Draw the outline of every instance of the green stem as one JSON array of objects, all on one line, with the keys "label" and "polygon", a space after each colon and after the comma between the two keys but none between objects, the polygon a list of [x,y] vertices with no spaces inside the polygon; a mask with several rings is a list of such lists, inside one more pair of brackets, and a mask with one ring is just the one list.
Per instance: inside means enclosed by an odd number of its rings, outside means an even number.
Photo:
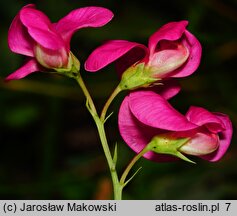
[{"label": "green stem", "polygon": [[143,150],[141,150],[139,154],[135,155],[135,156],[130,162],[124,171],[121,177],[120,182],[121,185],[125,186],[131,179],[129,179],[126,183],[126,180],[127,176],[134,165],[142,156],[150,150],[151,149],[147,148],[147,145]]},{"label": "green stem", "polygon": [[[101,142],[106,158],[109,168],[112,180],[114,192],[114,199],[117,200],[121,200],[122,198],[122,187],[119,182],[118,176],[116,170],[115,164],[112,157],[108,144],[104,128],[104,119],[102,118],[100,119],[98,115],[93,101],[88,90],[87,89],[83,80],[81,76],[79,75],[75,78],[82,89],[83,92],[87,100],[87,107],[93,118],[96,124]],[[105,108],[103,113],[105,113],[105,116],[110,103],[112,102],[112,100],[105,106],[108,108]],[[115,97],[114,95],[113,98]]]},{"label": "green stem", "polygon": [[106,117],[106,114],[108,109],[110,105],[114,99],[122,90],[120,87],[120,85],[118,85],[110,96],[106,103],[105,104],[102,110],[101,115],[100,117],[101,121],[105,121]]},{"label": "green stem", "polygon": [[96,116],[97,114],[97,112],[93,101],[87,88],[80,74],[77,74],[79,75],[75,77],[75,78],[82,90],[86,98],[91,110],[90,109],[90,113],[92,111],[91,115],[93,112]]},{"label": "green stem", "polygon": [[117,200],[121,200],[122,198],[122,188],[119,182],[118,176],[116,170],[116,165],[113,161],[113,160],[108,144],[104,128],[104,123],[98,118],[100,117],[96,117],[95,119],[94,117],[99,134],[102,144],[105,155],[108,163],[112,179],[114,192],[114,199]]}]

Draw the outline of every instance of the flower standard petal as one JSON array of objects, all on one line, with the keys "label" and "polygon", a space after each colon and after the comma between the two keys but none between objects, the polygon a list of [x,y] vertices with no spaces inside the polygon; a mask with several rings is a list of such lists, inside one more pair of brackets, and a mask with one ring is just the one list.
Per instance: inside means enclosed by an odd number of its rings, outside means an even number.
[{"label": "flower standard petal", "polygon": [[171,77],[177,77],[177,78],[181,77],[185,77],[191,75],[198,67],[200,63],[201,59],[202,52],[202,48],[200,43],[195,36],[186,30],[185,29],[184,36],[185,34],[185,39],[183,39],[183,44],[188,48],[189,52],[189,57],[185,64],[180,68],[175,71]]},{"label": "flower standard petal", "polygon": [[72,11],[67,15],[56,23],[54,25],[55,30],[62,35],[62,36],[64,40],[67,44],[69,47],[70,40],[74,32],[78,30],[79,29],[87,27],[100,27],[108,23],[113,17],[113,13],[109,10],[105,8],[101,7],[98,7],[92,6],[90,7],[86,7],[78,9],[76,9]]},{"label": "flower standard petal", "polygon": [[[159,129],[148,126],[140,122],[132,113],[129,107],[129,97],[127,96],[122,103],[120,107],[118,118],[118,120],[119,130],[122,137],[126,143],[131,149],[137,153],[138,153],[150,142],[153,137],[161,133],[164,133],[164,131]],[[172,156],[160,154],[150,151],[145,154],[144,153],[144,158],[158,162],[164,162],[178,160]]]},{"label": "flower standard petal", "polygon": [[[9,29],[8,34],[8,44],[11,51],[16,53],[21,54],[28,56],[33,57],[33,48],[34,42],[30,36],[29,35],[26,28],[25,27],[22,23],[20,19],[20,15],[18,13],[13,20]],[[32,7],[32,5],[28,5],[24,7]]]},{"label": "flower standard petal", "polygon": [[15,80],[23,78],[28,75],[34,72],[39,71],[40,71],[40,67],[36,60],[34,59],[29,59],[27,63],[17,70],[11,74],[7,77],[6,78],[5,80],[7,81],[11,80]]},{"label": "flower standard petal", "polygon": [[151,53],[151,54],[155,52],[156,47],[159,41],[164,40],[174,41],[180,39],[185,30],[186,26],[188,25],[188,21],[183,20],[185,21],[175,22],[171,22],[164,25],[153,34],[150,36],[148,44],[149,49]]},{"label": "flower standard petal", "polygon": [[87,71],[94,72],[99,70],[124,55],[132,49],[136,47],[139,47],[147,51],[147,48],[141,44],[124,40],[110,40],[112,41],[108,41],[94,50],[89,56],[85,63],[85,68]]},{"label": "flower standard petal", "polygon": [[157,128],[166,130],[175,131],[185,131],[194,129],[198,127],[198,126],[190,122],[181,114],[172,107],[164,98],[157,94],[152,91],[138,91],[130,93],[129,98],[130,98],[129,103],[130,108],[134,116],[140,121],[144,124]]},{"label": "flower standard petal", "polygon": [[65,43],[60,35],[53,29],[53,25],[45,14],[38,10],[33,8],[23,8],[20,12],[20,18],[24,26],[27,28],[28,32],[33,39],[42,46],[48,49],[56,50],[59,49],[64,48],[66,47]]},{"label": "flower standard petal", "polygon": [[123,101],[120,108],[118,118],[118,123],[121,134],[121,135],[125,141],[131,148],[137,152],[141,151],[145,146],[146,144],[150,142],[151,138],[155,135],[156,135],[156,129],[154,134],[151,131],[152,128],[148,127],[149,126],[144,125],[135,118],[130,110],[129,105],[129,97],[126,97]]}]

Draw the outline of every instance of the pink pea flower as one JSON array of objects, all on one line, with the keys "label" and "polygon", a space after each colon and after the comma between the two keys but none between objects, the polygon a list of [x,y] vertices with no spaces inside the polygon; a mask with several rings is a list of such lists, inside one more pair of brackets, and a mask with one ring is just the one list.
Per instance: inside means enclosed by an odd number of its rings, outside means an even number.
[{"label": "pink pea flower", "polygon": [[38,71],[44,71],[48,69],[52,69],[58,72],[79,72],[80,63],[70,51],[70,41],[73,34],[79,29],[87,27],[99,27],[104,25],[112,19],[113,14],[110,10],[100,7],[91,6],[73,10],[63,18],[56,23],[52,23],[44,13],[36,9],[34,4],[29,4],[22,8],[13,21],[10,27],[8,37],[8,43],[9,47],[12,52],[24,55],[28,57],[27,63],[7,77],[5,80],[20,79],[31,73]]},{"label": "pink pea flower", "polygon": [[[200,63],[202,49],[200,44],[196,37],[187,30],[188,21],[181,21],[179,22],[170,22],[163,26],[150,36],[147,47],[141,44],[124,40],[110,40],[93,51],[85,62],[85,70],[92,72],[98,71],[112,62],[116,61],[116,68],[118,73],[122,75],[122,79],[126,80],[123,87],[131,86],[131,90],[135,84],[130,84],[131,80],[135,73],[139,74],[138,76],[153,78],[145,81],[151,83],[164,78],[175,77],[185,77],[191,74],[196,70]],[[137,83],[137,76],[136,81]]]},{"label": "pink pea flower", "polygon": [[[170,105],[166,100],[175,94],[171,93],[167,89],[165,95],[163,91],[160,95],[152,91],[139,91],[131,92],[124,100],[120,108],[119,115],[119,128],[121,136],[131,149],[138,153],[147,146],[151,142],[155,143],[154,147],[158,141],[157,149],[153,148],[143,156],[148,159],[159,162],[177,160],[172,155],[178,156],[183,159],[183,155],[193,155],[212,162],[220,160],[223,156],[229,147],[232,135],[232,125],[228,116],[221,113],[212,113],[200,107],[191,106],[185,116],[181,114]],[[159,149],[160,146],[164,149]]]}]

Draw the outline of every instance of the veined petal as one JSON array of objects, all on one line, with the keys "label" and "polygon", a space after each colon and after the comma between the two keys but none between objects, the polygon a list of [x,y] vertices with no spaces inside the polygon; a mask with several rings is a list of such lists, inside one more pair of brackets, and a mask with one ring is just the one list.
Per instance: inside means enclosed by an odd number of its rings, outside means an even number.
[{"label": "veined petal", "polygon": [[217,116],[212,113],[201,107],[199,107],[191,106],[186,114],[186,118],[191,122],[197,125],[201,126],[205,125],[211,132],[216,133],[221,131],[225,129],[225,125],[224,124]]},{"label": "veined petal", "polygon": [[[141,123],[135,118],[130,110],[129,105],[129,97],[127,96],[122,103],[119,111],[118,120],[119,130],[122,137],[127,144],[131,149],[137,153],[138,153],[150,142],[153,137],[163,132],[165,132],[156,128],[150,127]],[[145,158],[158,162],[172,161],[175,160],[173,157],[167,155],[163,155],[155,153],[151,151],[144,155]]]},{"label": "veined petal", "polygon": [[147,48],[141,44],[124,40],[111,40],[109,41],[95,49],[89,56],[85,63],[85,68],[87,71],[94,72],[99,70],[124,55],[132,49],[136,47],[139,47],[147,51]]},{"label": "veined petal", "polygon": [[67,15],[56,23],[54,25],[55,30],[62,35],[63,38],[68,45],[69,45],[71,37],[76,30],[87,27],[100,27],[108,23],[113,17],[113,13],[109,10],[105,8],[101,7],[96,7],[92,6],[90,7],[86,7],[78,9],[76,9],[72,11]]},{"label": "veined petal", "polygon": [[17,80],[23,78],[28,75],[34,72],[39,71],[40,71],[40,67],[35,59],[30,59],[27,63],[17,70],[8,76],[8,78],[7,76],[5,80],[7,81],[12,80]]},{"label": "veined petal", "polygon": [[[29,35],[26,28],[23,25],[20,19],[20,15],[18,13],[13,20],[9,29],[8,36],[8,44],[11,51],[16,53],[21,54],[28,56],[33,57],[33,45],[34,41],[32,39]],[[28,5],[24,7],[26,8],[29,7],[33,7],[33,5]]]},{"label": "veined petal", "polygon": [[219,148],[214,152],[208,155],[200,157],[208,161],[215,162],[219,160],[223,157],[227,150],[230,144],[232,136],[233,130],[232,124],[228,116],[224,114],[220,113],[214,113],[216,117],[220,119],[223,123],[226,129],[218,133],[219,137]]},{"label": "veined petal", "polygon": [[183,20],[185,21],[175,22],[171,22],[164,25],[154,33],[154,34],[150,36],[148,46],[151,54],[153,54],[159,41],[162,40],[167,40],[174,41],[180,39],[184,32],[187,25],[188,25],[188,21],[187,21]]},{"label": "veined petal", "polygon": [[23,8],[20,12],[20,19],[24,26],[27,28],[28,32],[33,39],[42,46],[46,48],[56,50],[66,46],[61,36],[54,31],[53,26],[49,19],[45,14],[40,11],[33,8],[32,8],[26,7],[28,8]]},{"label": "veined petal", "polygon": [[153,136],[157,135],[159,132],[159,130],[155,128],[155,129],[151,127],[145,125],[140,122],[135,118],[130,110],[129,103],[129,97],[127,96],[123,101],[120,108],[118,118],[118,122],[119,128],[121,135],[125,141],[131,148],[137,152],[141,150],[149,143]]},{"label": "veined petal", "polygon": [[129,98],[129,103],[130,109],[134,116],[141,122],[149,126],[165,130],[176,131],[185,131],[197,128],[198,126],[190,122],[181,114],[172,107],[164,98],[152,91],[138,91],[130,93]]},{"label": "veined petal", "polygon": [[195,36],[186,30],[185,30],[184,34],[185,36],[183,40],[182,41],[184,45],[189,51],[189,56],[186,62],[182,67],[177,69],[171,76],[172,77],[185,77],[191,75],[198,67],[200,63],[202,52],[202,48],[200,43]]}]

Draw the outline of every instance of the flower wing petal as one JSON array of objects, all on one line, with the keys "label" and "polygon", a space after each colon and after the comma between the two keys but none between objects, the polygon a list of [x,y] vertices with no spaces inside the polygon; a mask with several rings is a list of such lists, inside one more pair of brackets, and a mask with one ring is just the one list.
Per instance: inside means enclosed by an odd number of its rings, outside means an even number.
[{"label": "flower wing petal", "polygon": [[185,21],[175,22],[170,22],[164,25],[160,28],[153,34],[150,36],[148,46],[151,53],[154,53],[155,50],[157,45],[160,40],[170,40],[172,41],[177,40],[181,37],[184,32],[187,25],[188,25],[188,21],[187,21],[183,20]]},{"label": "flower wing petal", "polygon": [[121,77],[122,77],[123,72],[135,63],[139,61],[144,60],[147,58],[148,52],[146,47],[144,46],[135,46],[130,50],[119,58],[118,59],[115,63],[115,67],[117,72],[120,78]]},{"label": "flower wing petal", "polygon": [[6,78],[5,80],[8,81],[13,80],[17,80],[23,78],[28,75],[32,73],[40,70],[40,67],[35,59],[30,59],[27,63],[17,70],[11,74],[7,77]]},{"label": "flower wing petal", "polygon": [[224,123],[215,115],[212,113],[201,107],[199,107],[191,106],[186,114],[187,119],[191,122],[197,125],[201,126],[205,125],[211,132],[216,133],[223,130],[225,127]]},{"label": "flower wing petal", "polygon": [[135,47],[141,47],[141,48],[146,50],[146,47],[138,43],[128,41],[124,40],[110,40],[105,43],[94,50],[89,56],[85,63],[85,69],[88,71],[93,72],[97,71],[111,63],[127,53],[128,52]]}]

